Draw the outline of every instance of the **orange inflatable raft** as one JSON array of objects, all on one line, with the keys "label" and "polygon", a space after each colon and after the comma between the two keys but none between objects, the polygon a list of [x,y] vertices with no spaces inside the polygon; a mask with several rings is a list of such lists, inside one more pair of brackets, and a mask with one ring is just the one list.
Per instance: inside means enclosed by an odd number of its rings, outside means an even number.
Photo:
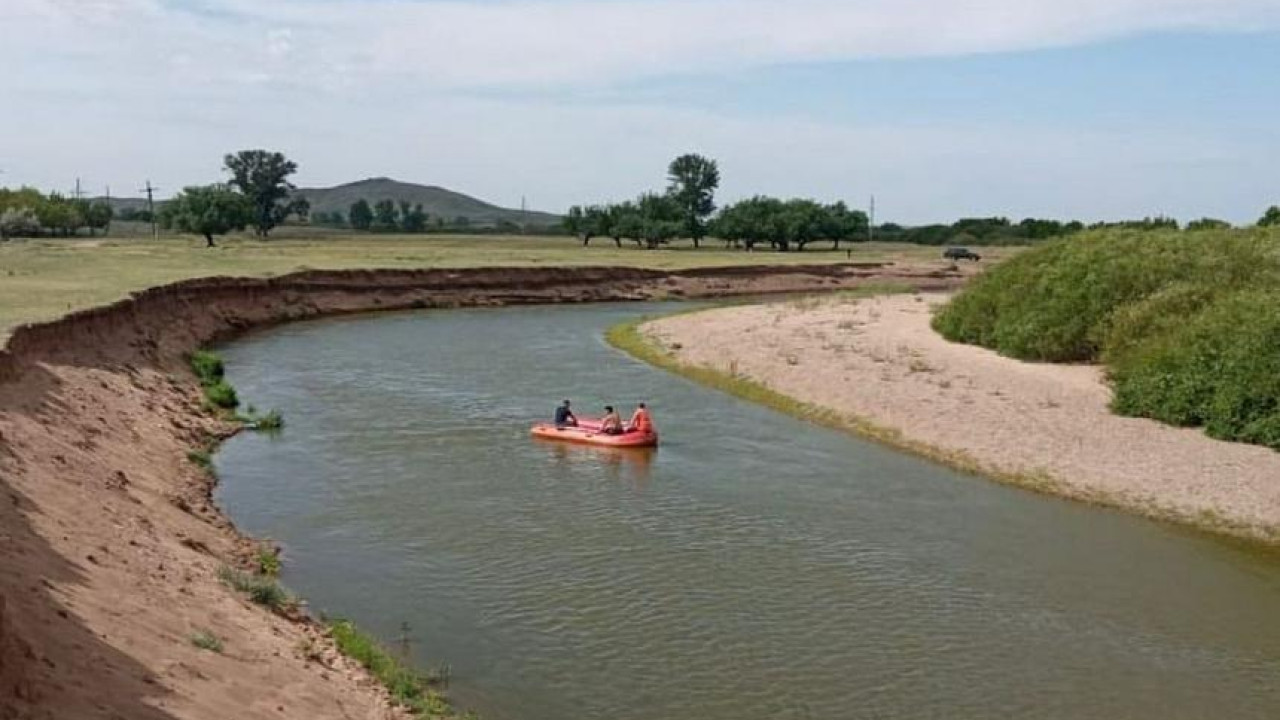
[{"label": "orange inflatable raft", "polygon": [[600,432],[600,424],[598,420],[580,419],[578,425],[559,428],[550,423],[535,424],[531,429],[531,434],[535,437],[543,439],[607,447],[628,448],[655,447],[658,443],[658,435],[656,431],[640,432],[627,432],[622,434],[612,435]]}]

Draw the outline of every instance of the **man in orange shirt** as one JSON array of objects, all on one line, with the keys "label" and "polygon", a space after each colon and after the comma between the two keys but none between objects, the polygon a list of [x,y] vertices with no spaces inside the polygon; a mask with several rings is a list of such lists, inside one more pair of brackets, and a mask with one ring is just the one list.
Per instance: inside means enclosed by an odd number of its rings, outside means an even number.
[{"label": "man in orange shirt", "polygon": [[637,407],[629,423],[628,428],[628,432],[651,432],[653,427],[652,421],[645,402],[640,402]]}]

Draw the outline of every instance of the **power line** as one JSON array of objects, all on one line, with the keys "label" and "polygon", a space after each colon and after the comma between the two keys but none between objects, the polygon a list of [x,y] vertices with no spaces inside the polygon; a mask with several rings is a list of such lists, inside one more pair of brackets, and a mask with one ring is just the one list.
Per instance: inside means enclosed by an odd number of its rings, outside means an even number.
[{"label": "power line", "polygon": [[154,200],[153,196],[155,191],[160,189],[153,186],[148,178],[145,188],[140,190],[146,193],[148,208],[148,213],[150,217],[153,240],[158,239],[158,233],[154,205]]}]

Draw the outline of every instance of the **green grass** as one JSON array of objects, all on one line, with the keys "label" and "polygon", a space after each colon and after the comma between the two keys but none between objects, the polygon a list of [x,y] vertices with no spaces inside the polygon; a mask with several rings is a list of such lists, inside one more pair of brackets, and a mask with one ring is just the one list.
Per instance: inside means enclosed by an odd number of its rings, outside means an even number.
[{"label": "green grass", "polygon": [[984,346],[1016,358],[1060,362],[1105,362],[1114,387],[1113,409],[1120,414],[1151,418],[1179,426],[1202,426],[1214,438],[1259,444],[1280,450],[1280,232],[1261,230],[1216,230],[1193,232],[1114,232],[1088,233],[1027,251],[978,278],[935,317],[933,326],[949,339]]},{"label": "green grass", "polygon": [[228,567],[223,567],[218,570],[219,579],[234,590],[246,594],[250,600],[279,614],[285,614],[297,607],[297,600],[273,578],[246,572]]},{"label": "green grass", "polygon": [[250,418],[249,423],[250,427],[255,430],[267,432],[276,432],[282,430],[284,426],[284,418],[282,413],[277,409],[273,409],[264,415]]},{"label": "green grass", "polygon": [[209,450],[201,449],[199,450],[192,450],[187,453],[188,460],[199,467],[207,471],[212,470],[213,466],[212,459],[212,455]]},{"label": "green grass", "polygon": [[340,652],[356,661],[365,668],[386,687],[394,701],[406,708],[417,718],[452,718],[456,716],[448,701],[431,687],[431,679],[402,662],[389,652],[372,636],[362,631],[348,620],[336,620],[329,623],[330,632]]},{"label": "green grass", "polygon": [[201,630],[191,636],[190,640],[195,647],[212,652],[219,653],[223,653],[223,641],[211,632],[206,630]]},{"label": "green grass", "polygon": [[[203,249],[203,240],[191,237],[70,239],[16,240],[0,243],[0,343],[17,324],[55,319],[68,312],[106,304],[145,288],[195,277],[220,276],[276,276],[307,269],[399,268],[447,268],[505,266],[567,266],[604,265],[674,270],[708,266],[831,263],[848,261],[843,251],[812,250],[801,253],[745,252],[721,249],[716,242],[696,251],[684,246],[653,251],[614,247],[610,241],[584,248],[573,238],[539,237],[440,235],[421,236],[300,233],[297,229],[283,228],[266,242],[242,236],[222,240],[218,249]],[[855,244],[852,261],[936,263],[944,267],[939,248],[889,243]],[[996,249],[997,255],[1013,253],[1013,249]]]}]

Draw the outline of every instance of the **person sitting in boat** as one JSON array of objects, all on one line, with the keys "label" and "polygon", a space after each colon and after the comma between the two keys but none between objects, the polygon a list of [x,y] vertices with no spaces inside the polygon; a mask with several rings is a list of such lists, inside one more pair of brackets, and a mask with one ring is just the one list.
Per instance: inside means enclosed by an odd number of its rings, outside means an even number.
[{"label": "person sitting in boat", "polygon": [[578,421],[571,409],[571,405],[570,400],[565,399],[562,404],[556,408],[554,416],[554,424],[557,428],[574,427],[578,426]]},{"label": "person sitting in boat", "polygon": [[628,432],[637,432],[646,433],[651,432],[653,427],[650,415],[644,402],[639,402],[628,425]]},{"label": "person sitting in boat", "polygon": [[622,422],[620,417],[613,406],[605,406],[605,414],[601,421],[601,433],[611,435],[618,435],[624,433]]}]

